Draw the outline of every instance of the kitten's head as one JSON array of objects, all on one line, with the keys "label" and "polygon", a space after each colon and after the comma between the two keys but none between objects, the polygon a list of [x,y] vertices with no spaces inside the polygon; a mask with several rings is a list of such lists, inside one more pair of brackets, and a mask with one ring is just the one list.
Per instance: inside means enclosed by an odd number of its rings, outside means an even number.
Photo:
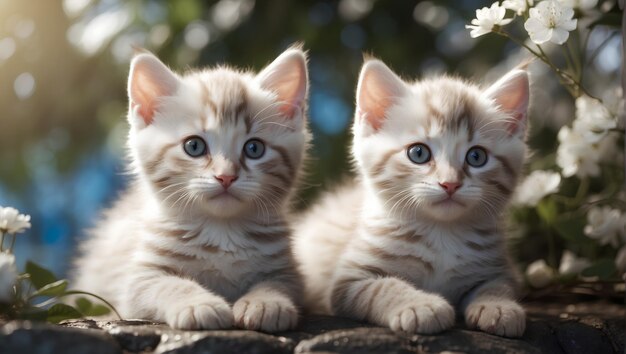
[{"label": "kitten's head", "polygon": [[154,56],[147,53],[139,54],[132,60],[128,87],[130,102],[128,118],[130,123],[129,145],[134,168],[140,179],[148,184],[161,205],[173,211],[181,211],[188,215],[208,215],[218,217],[233,217],[248,213],[267,213],[280,212],[296,181],[309,137],[305,119],[308,79],[305,53],[300,48],[290,48],[258,74],[222,67],[181,75],[174,73]]},{"label": "kitten's head", "polygon": [[426,217],[439,221],[450,221],[464,219],[476,220],[497,216],[510,196],[523,164],[526,148],[524,140],[527,122],[527,109],[529,97],[528,75],[525,69],[514,69],[488,88],[483,89],[454,78],[445,77],[408,84],[403,81],[379,60],[368,60],[361,71],[357,92],[357,110],[353,129],[354,137],[353,155],[368,187],[374,191],[392,213],[400,212],[411,217]]}]

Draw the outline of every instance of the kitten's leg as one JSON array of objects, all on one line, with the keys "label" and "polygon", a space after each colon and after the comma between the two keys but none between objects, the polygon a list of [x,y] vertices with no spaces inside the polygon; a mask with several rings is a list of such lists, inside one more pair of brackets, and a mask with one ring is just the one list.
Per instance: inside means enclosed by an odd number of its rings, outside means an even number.
[{"label": "kitten's leg", "polygon": [[272,332],[282,331],[294,328],[297,324],[298,318],[298,311],[295,300],[301,298],[301,285],[299,275],[291,270],[285,270],[280,274],[269,279],[256,284],[232,306],[235,320],[235,324],[239,327],[251,330],[258,330]]},{"label": "kitten's leg", "polygon": [[462,307],[468,327],[473,328],[478,328],[483,331],[501,336],[510,337],[519,337],[523,335],[526,323],[526,318],[524,310],[514,299],[514,288],[510,281],[499,279],[485,283],[467,295],[463,302]]},{"label": "kitten's leg", "polygon": [[336,281],[333,288],[331,298],[331,306],[335,314],[364,320],[380,325],[390,327],[392,330],[426,334],[439,332],[452,327],[455,321],[455,313],[453,307],[441,296],[418,290],[408,283],[395,277],[381,277],[364,279],[352,278],[341,278]]},{"label": "kitten's leg", "polygon": [[223,298],[207,290],[194,281],[173,275],[169,275],[159,272],[143,272],[133,278],[128,286],[123,304],[126,313],[133,317],[148,318],[166,322],[170,326],[177,329],[221,329],[233,327],[233,316],[231,307]]}]

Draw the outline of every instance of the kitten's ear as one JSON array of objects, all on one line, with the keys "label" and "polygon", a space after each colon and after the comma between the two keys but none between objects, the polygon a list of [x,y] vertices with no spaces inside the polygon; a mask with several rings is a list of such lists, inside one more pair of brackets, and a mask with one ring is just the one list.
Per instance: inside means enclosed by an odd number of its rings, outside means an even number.
[{"label": "kitten's ear", "polygon": [[502,111],[508,113],[513,120],[507,124],[507,129],[510,135],[524,134],[526,129],[527,121],[527,113],[529,101],[529,81],[527,72],[524,67],[514,69],[505,75],[486,90],[484,94],[491,99],[493,99]]},{"label": "kitten's ear", "polygon": [[308,83],[307,60],[306,55],[300,48],[290,48],[284,52],[257,75],[257,79],[263,89],[274,92],[277,96],[277,100],[281,102],[279,110],[288,118],[296,118],[304,116],[303,112],[305,107],[308,87]]},{"label": "kitten's ear", "polygon": [[131,112],[129,117],[132,121],[132,116],[137,115],[142,119],[144,125],[148,125],[152,123],[160,98],[174,95],[179,85],[179,81],[176,75],[154,55],[147,53],[141,53],[133,58],[131,62],[128,86],[128,90],[131,108]]},{"label": "kitten's ear", "polygon": [[356,96],[357,110],[357,119],[366,122],[374,131],[379,130],[386,118],[387,110],[396,102],[399,97],[403,96],[406,90],[406,85],[396,74],[381,61],[377,60],[369,60],[362,67],[359,79]]}]

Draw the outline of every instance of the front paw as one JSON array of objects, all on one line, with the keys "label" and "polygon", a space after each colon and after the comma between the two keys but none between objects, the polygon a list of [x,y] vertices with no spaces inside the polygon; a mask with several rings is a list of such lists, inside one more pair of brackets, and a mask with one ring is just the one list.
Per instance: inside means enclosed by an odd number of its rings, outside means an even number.
[{"label": "front paw", "polygon": [[212,299],[191,303],[187,300],[181,299],[180,303],[172,306],[166,311],[166,321],[172,328],[186,330],[211,329],[224,329],[231,328],[233,324],[233,312],[229,305],[222,299]]},{"label": "front paw", "polygon": [[234,304],[233,309],[235,323],[238,327],[250,330],[256,330],[268,332],[275,332],[284,331],[295,327],[298,319],[298,312],[292,301],[287,298],[278,298],[274,299],[266,298],[252,298],[243,298],[239,300]]},{"label": "front paw", "polygon": [[389,325],[392,330],[413,333],[428,334],[440,332],[450,328],[454,325],[455,319],[455,312],[453,308],[447,301],[440,297],[435,295],[427,295],[398,306],[391,311],[389,319]]},{"label": "front paw", "polygon": [[469,305],[465,312],[466,324],[471,328],[478,328],[485,332],[501,336],[510,337],[521,337],[524,333],[526,322],[526,317],[523,308],[517,303],[511,300],[493,300],[491,301],[477,301]]}]

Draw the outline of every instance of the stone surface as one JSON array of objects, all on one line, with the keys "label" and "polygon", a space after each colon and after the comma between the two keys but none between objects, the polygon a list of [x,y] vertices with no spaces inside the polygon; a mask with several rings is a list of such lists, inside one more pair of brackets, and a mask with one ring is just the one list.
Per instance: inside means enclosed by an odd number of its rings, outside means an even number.
[{"label": "stone surface", "polygon": [[624,353],[624,339],[626,332],[626,306],[612,303],[595,302],[570,305],[554,303],[526,303],[529,316],[526,333],[522,339],[509,339],[467,329],[460,320],[453,329],[434,335],[416,335],[395,333],[388,329],[343,318],[324,316],[307,316],[303,318],[297,330],[274,334],[240,330],[218,331],[186,331],[174,330],[163,324],[141,320],[103,321],[86,320],[68,321],[59,326],[25,321],[11,321],[0,326],[0,353],[54,354],[59,353],[220,353],[303,353],[481,353],[553,353],[557,354],[582,353]]},{"label": "stone surface", "polygon": [[70,352],[74,354],[117,354],[122,352],[120,347],[114,339],[102,331],[93,329],[83,329],[63,327],[25,321],[14,321],[6,324],[0,328],[0,353],[27,353],[31,354],[46,353],[66,353]]},{"label": "stone surface", "polygon": [[274,336],[257,332],[237,330],[219,331],[174,332],[164,335],[160,344],[156,349],[156,353],[165,354],[219,353],[284,354],[292,353],[296,343],[286,337],[278,336]]}]

